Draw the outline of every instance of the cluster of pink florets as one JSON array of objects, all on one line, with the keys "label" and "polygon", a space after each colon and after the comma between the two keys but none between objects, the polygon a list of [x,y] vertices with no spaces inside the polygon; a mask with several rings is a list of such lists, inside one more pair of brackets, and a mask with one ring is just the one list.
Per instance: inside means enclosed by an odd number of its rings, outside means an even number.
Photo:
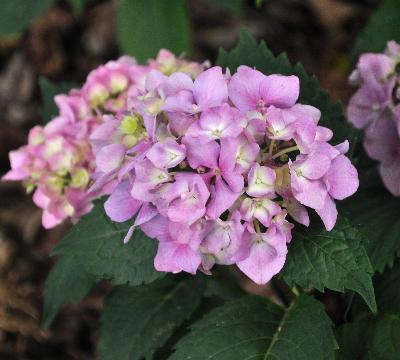
[{"label": "cluster of pink florets", "polygon": [[153,68],[168,74],[178,70],[196,75],[204,69],[203,65],[179,59],[166,50],[161,50],[157,58],[149,61],[147,66],[138,65],[133,58],[123,57],[116,61],[111,61],[91,72],[82,88],[73,90],[67,95],[59,95],[54,98],[60,114],[45,126],[35,126],[29,133],[28,144],[10,153],[11,169],[2,179],[23,181],[28,192],[33,192],[33,199],[36,205],[43,209],[42,223],[45,228],[52,228],[70,216],[75,221],[90,210],[92,199],[110,191],[105,187],[95,191],[88,191],[94,180],[95,158],[89,137],[97,127],[102,124],[104,114],[114,114],[128,110],[128,99],[138,94],[139,90],[144,90],[145,77]]},{"label": "cluster of pink florets", "polygon": [[387,189],[395,196],[400,196],[400,45],[391,40],[388,44],[385,52],[380,54],[372,53],[363,54],[360,58],[356,70],[350,75],[350,82],[359,88],[350,100],[347,113],[350,122],[359,129],[365,129],[364,144],[365,150],[371,158],[378,161],[380,174]]},{"label": "cluster of pink florets", "polygon": [[129,111],[103,116],[103,123],[90,135],[96,159],[95,182],[92,189],[111,188],[109,197],[105,203],[105,211],[111,219],[118,222],[134,219],[134,223],[124,240],[128,241],[135,227],[139,227],[150,237],[158,239],[158,250],[155,260],[155,267],[158,271],[195,273],[199,270],[209,273],[214,264],[236,264],[246,275],[259,284],[265,283],[283,267],[293,224],[287,220],[288,216],[302,224],[309,226],[308,207],[315,210],[329,231],[335,225],[337,214],[335,202],[353,194],[358,188],[358,173],[345,154],[348,150],[348,141],[332,147],[328,142],[333,134],[328,128],[319,126],[320,111],[314,107],[297,103],[300,87],[297,76],[267,75],[246,66],[240,66],[235,74],[224,73],[220,67],[213,67],[203,71],[196,77],[180,72],[174,72],[168,76],[157,70],[152,70],[146,75],[144,89],[128,99]]},{"label": "cluster of pink florets", "polygon": [[29,190],[34,192],[34,202],[43,209],[43,225],[50,228],[70,216],[74,221],[90,210],[92,199],[109,194],[104,206],[109,217],[116,222],[135,220],[124,240],[129,241],[135,228],[140,227],[148,236],[158,240],[158,250],[155,260],[155,267],[158,271],[195,273],[199,270],[209,273],[214,264],[235,264],[256,283],[265,284],[284,264],[293,225],[287,217],[308,227],[309,221],[307,207],[315,210],[329,231],[335,225],[337,214],[335,202],[353,194],[358,187],[358,173],[345,154],[348,150],[348,141],[332,147],[328,142],[333,134],[328,128],[319,126],[320,111],[314,107],[297,103],[300,87],[297,76],[267,75],[243,65],[232,75],[218,67],[206,69],[205,65],[177,59],[167,51],[161,51],[156,60],[150,60],[146,66],[137,65],[133,59],[124,57],[92,71],[82,89],[55,97],[61,114],[44,127],[36,127],[30,131],[29,144],[10,154],[12,170],[4,176],[9,180],[23,180]]}]

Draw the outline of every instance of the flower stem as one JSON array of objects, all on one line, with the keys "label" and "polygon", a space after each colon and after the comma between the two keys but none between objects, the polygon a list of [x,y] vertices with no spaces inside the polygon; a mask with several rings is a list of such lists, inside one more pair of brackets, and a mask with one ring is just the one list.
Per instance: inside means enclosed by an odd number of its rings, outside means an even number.
[{"label": "flower stem", "polygon": [[270,144],[269,146],[269,150],[268,157],[270,159],[272,159],[272,155],[273,149],[275,145],[275,140],[273,139]]},{"label": "flower stem", "polygon": [[278,152],[272,156],[272,159],[275,159],[285,154],[295,151],[299,150],[298,146],[296,145],[288,148],[286,148]]}]

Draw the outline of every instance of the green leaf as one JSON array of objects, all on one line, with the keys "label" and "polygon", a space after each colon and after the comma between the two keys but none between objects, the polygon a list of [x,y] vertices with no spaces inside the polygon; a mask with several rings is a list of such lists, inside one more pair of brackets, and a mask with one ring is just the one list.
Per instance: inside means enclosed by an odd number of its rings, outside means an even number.
[{"label": "green leaf", "polygon": [[54,0],[2,0],[0,10],[0,36],[7,36],[23,30],[28,27],[51,6]]},{"label": "green leaf", "polygon": [[129,228],[130,222],[121,223],[117,223],[110,220],[104,212],[103,206],[101,202],[97,202],[94,208],[89,214],[85,216],[73,227],[71,231],[55,248],[52,253],[58,255],[75,257],[82,264],[87,272],[101,278],[111,279],[114,284],[124,284],[137,285],[154,281],[156,279],[165,275],[165,273],[157,272],[154,268],[153,263],[156,252],[156,241],[147,237],[143,232],[137,229],[128,244],[123,244],[123,239]]},{"label": "green leaf", "polygon": [[161,48],[165,48],[177,54],[190,50],[190,27],[185,0],[170,0],[166,1],[154,0],[120,0],[118,9],[117,24],[118,36],[122,52],[136,57],[139,61],[144,62],[150,57],[154,57]]},{"label": "green leaf", "polygon": [[346,289],[354,290],[361,295],[372,311],[376,311],[376,305],[372,280],[373,270],[365,250],[362,244],[362,237],[359,231],[345,219],[339,219],[334,229],[330,232],[323,230],[313,231],[306,235],[296,232],[290,245],[286,263],[282,273],[283,278],[291,284],[295,283],[304,287],[314,287],[322,291],[326,288],[342,292]]},{"label": "green leaf", "polygon": [[106,301],[101,320],[102,325],[99,349],[103,360],[122,360],[127,359],[131,360],[145,358],[150,360],[156,350],[164,345],[176,328],[189,318],[200,303],[204,289],[204,283],[201,277],[191,277],[179,279],[168,277],[150,284],[134,287],[122,286],[116,289]]},{"label": "green leaf", "polygon": [[229,360],[258,359],[305,360],[333,359],[336,345],[331,326],[331,322],[325,312],[321,303],[306,295],[300,295],[289,308],[284,309],[263,298],[254,296],[246,296],[240,299],[231,301],[213,310],[202,319],[191,326],[191,332],[176,344],[176,351],[169,359],[176,360],[181,360],[185,359],[198,360],[208,359]]},{"label": "green leaf", "polygon": [[353,224],[358,227],[363,236],[363,245],[367,252],[374,270],[382,272],[386,266],[392,266],[396,257],[400,254],[400,201],[386,192],[378,192],[370,189],[366,191],[360,192],[347,201],[342,206],[342,213],[346,213],[352,218]]},{"label": "green leaf", "polygon": [[356,133],[352,126],[348,124],[344,117],[341,104],[332,102],[327,92],[322,90],[316,77],[307,75],[306,71],[300,63],[293,67],[285,53],[275,57],[263,41],[259,45],[249,32],[242,31],[239,43],[236,48],[228,52],[220,48],[220,50],[217,62],[221,67],[227,67],[233,72],[241,65],[246,65],[253,67],[266,74],[278,73],[286,75],[297,75],[300,79],[301,88],[299,102],[314,106],[321,110],[322,116],[319,124],[325,126],[333,130],[334,134],[333,142],[341,142],[347,139],[352,143]]},{"label": "green leaf", "polygon": [[77,262],[76,258],[72,257],[65,257],[60,259],[59,259],[51,271],[46,281],[44,292],[44,307],[42,319],[42,327],[46,329],[50,326],[61,305],[67,303],[76,303],[82,300],[96,284],[98,280],[97,277],[87,273],[84,269],[82,265]]},{"label": "green leaf", "polygon": [[39,85],[41,93],[43,105],[42,115],[43,119],[43,123],[48,123],[53,117],[57,115],[59,111],[54,101],[54,97],[59,94],[65,94],[69,92],[72,88],[77,86],[77,84],[71,82],[66,82],[58,84],[51,81],[43,77],[39,77]]},{"label": "green leaf", "polygon": [[393,268],[387,268],[383,274],[377,275],[374,281],[376,293],[377,298],[378,308],[380,312],[396,314],[400,316],[400,260],[397,260]]},{"label": "green leaf", "polygon": [[388,41],[393,40],[400,41],[400,28],[398,20],[400,16],[400,1],[396,0],[383,0],[382,4],[380,7],[372,16],[369,23],[362,32],[359,37],[353,50],[353,55],[357,56],[365,52],[383,52]]},{"label": "green leaf", "polygon": [[240,15],[244,8],[245,4],[245,0],[212,0],[215,4],[238,15]]},{"label": "green leaf", "polygon": [[337,353],[336,359],[341,360],[357,359],[370,360],[390,360],[399,359],[400,349],[400,317],[393,315],[381,315],[377,317],[369,317],[359,321],[345,324],[339,327],[337,333],[337,338],[340,348]]},{"label": "green leaf", "polygon": [[85,4],[85,0],[70,0],[70,2],[73,8],[74,12],[78,15],[80,15],[83,11]]}]

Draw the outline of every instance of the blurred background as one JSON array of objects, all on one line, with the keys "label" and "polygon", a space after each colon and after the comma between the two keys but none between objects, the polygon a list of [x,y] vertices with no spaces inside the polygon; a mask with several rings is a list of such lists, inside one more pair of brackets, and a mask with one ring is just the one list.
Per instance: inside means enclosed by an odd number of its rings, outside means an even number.
[{"label": "blurred background", "polygon": [[[352,90],[347,83],[347,77],[354,63],[349,54],[356,37],[378,5],[379,0],[267,0],[263,1],[211,0],[191,0],[184,4],[184,13],[177,16],[174,4],[183,1],[142,0],[7,0],[0,14],[0,73],[0,176],[9,169],[8,152],[24,144],[30,128],[47,120],[43,110],[43,84],[55,88],[64,82],[81,84],[89,72],[97,66],[126,52],[134,54],[142,61],[146,52],[155,50],[149,47],[170,46],[171,37],[181,36],[188,49],[188,57],[198,61],[215,60],[220,46],[228,50],[236,45],[241,27],[247,27],[257,39],[264,39],[275,54],[286,51],[293,63],[301,61],[309,72],[316,74],[325,89],[329,90],[334,99],[346,102]],[[40,329],[43,285],[53,262],[48,255],[50,250],[68,230],[69,224],[62,225],[50,231],[45,231],[41,226],[41,212],[33,204],[31,198],[18,183],[0,183],[0,359],[96,359],[94,349],[98,334],[99,314],[103,296],[108,290],[107,284],[101,285],[79,305],[63,307],[51,329],[45,332]],[[181,16],[184,31],[171,25],[165,36],[154,43],[151,38],[152,31],[159,22],[158,6],[162,3],[161,21]],[[7,33],[6,25],[15,26],[14,18],[26,20],[26,27]],[[35,1],[46,4],[37,12]],[[130,7],[130,1],[142,4],[134,8]]]}]

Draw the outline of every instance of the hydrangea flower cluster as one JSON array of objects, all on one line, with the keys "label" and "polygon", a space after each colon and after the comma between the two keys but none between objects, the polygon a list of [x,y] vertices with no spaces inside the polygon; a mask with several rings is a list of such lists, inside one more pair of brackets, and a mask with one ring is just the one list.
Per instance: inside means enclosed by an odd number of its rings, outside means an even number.
[{"label": "hydrangea flower cluster", "polygon": [[350,100],[347,111],[349,121],[357,128],[365,129],[364,146],[366,151],[371,158],[379,162],[379,172],[387,189],[395,196],[400,196],[400,45],[390,40],[384,53],[366,53],[361,56],[356,68],[350,77],[350,83],[358,87],[357,91]]},{"label": "hydrangea flower cluster", "polygon": [[29,133],[28,144],[10,153],[11,169],[2,179],[23,181],[28,192],[34,191],[33,198],[36,205],[43,209],[42,223],[45,228],[50,228],[58,224],[68,217],[75,221],[90,210],[92,198],[109,192],[110,188],[104,187],[99,190],[88,191],[95,178],[95,160],[90,138],[92,134],[102,123],[104,114],[117,114],[128,109],[129,98],[144,90],[146,75],[153,69],[169,74],[178,70],[194,77],[204,69],[204,65],[177,58],[166,50],[161,50],[155,60],[150,60],[146,66],[138,65],[132,57],[122,57],[116,61],[111,61],[91,72],[82,88],[73,90],[67,95],[57,95],[55,100],[60,113],[45,126],[35,126]]},{"label": "hydrangea flower cluster", "polygon": [[337,216],[335,200],[341,200],[353,194],[358,188],[358,173],[345,154],[350,146],[347,141],[335,146],[328,144],[333,135],[331,130],[318,124],[321,114],[317,108],[298,103],[300,88],[297,76],[267,75],[246,66],[240,66],[235,74],[224,73],[220,67],[212,67],[192,77],[178,70],[167,74],[153,68],[145,77],[144,87],[128,98],[128,111],[104,115],[101,124],[90,135],[95,157],[95,182],[90,191],[102,191],[106,187],[111,194],[105,203],[105,211],[113,221],[122,222],[134,218],[134,222],[125,238],[127,242],[138,225],[149,237],[158,239],[158,250],[155,260],[155,269],[175,273],[182,271],[194,274],[199,270],[209,274],[214,264],[237,264],[241,271],[258,284],[264,284],[283,267],[293,226],[288,217],[306,226],[310,223],[307,207],[315,210],[329,231],[334,227]]}]

